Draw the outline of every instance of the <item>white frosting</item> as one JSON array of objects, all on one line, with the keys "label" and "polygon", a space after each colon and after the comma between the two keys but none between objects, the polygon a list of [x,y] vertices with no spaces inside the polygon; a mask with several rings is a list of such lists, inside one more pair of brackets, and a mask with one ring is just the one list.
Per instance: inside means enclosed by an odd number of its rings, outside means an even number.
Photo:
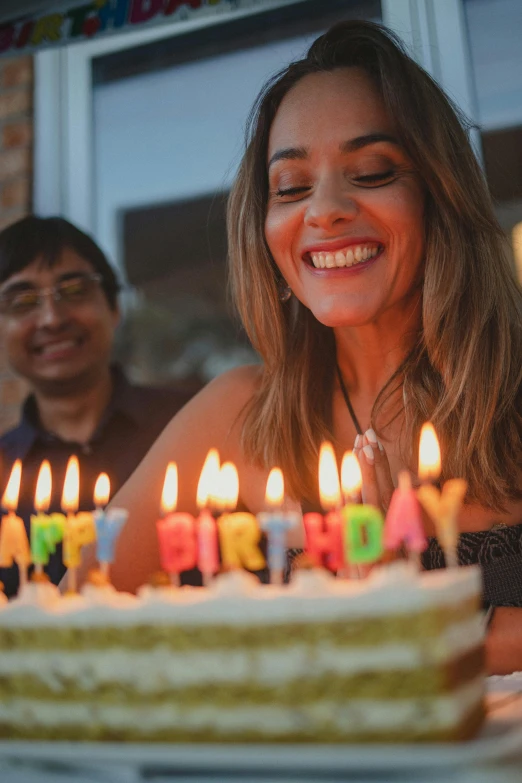
[{"label": "white frosting", "polygon": [[[284,624],[290,622],[335,621],[403,614],[421,613],[433,607],[454,606],[480,593],[480,570],[476,567],[464,567],[459,569],[434,571],[417,575],[414,584],[408,578],[383,584],[377,579],[352,580],[330,579],[321,572],[308,571],[298,577],[294,586],[264,586],[251,580],[256,578],[242,572],[230,572],[215,580],[210,588],[184,589],[148,593],[141,598],[99,591],[95,601],[84,599],[81,607],[67,599],[58,600],[56,588],[51,585],[31,584],[27,588],[44,587],[43,601],[39,590],[23,591],[21,597],[0,608],[0,627],[56,626],[75,627],[98,626],[129,626],[147,623],[194,625],[215,625],[226,624],[236,626]],[[50,594],[55,595],[55,601],[49,601]]]},{"label": "white frosting", "polygon": [[8,600],[4,592],[2,591],[0,591],[0,606],[7,604]]},{"label": "white frosting", "polygon": [[141,730],[143,735],[163,729],[212,729],[224,734],[252,729],[269,734],[301,732],[333,723],[348,734],[362,730],[387,730],[391,728],[407,731],[418,729],[430,730],[450,728],[462,720],[474,706],[479,704],[483,695],[483,679],[479,678],[452,693],[437,698],[384,700],[373,699],[353,700],[343,705],[325,700],[298,707],[281,703],[270,705],[246,704],[230,708],[209,704],[190,707],[173,703],[164,704],[122,705],[74,702],[54,702],[17,698],[10,700],[8,704],[0,704],[0,720],[27,728],[34,726],[57,727],[65,725],[85,726],[95,724],[116,728]]},{"label": "white frosting", "polygon": [[119,609],[124,607],[135,608],[138,602],[135,596],[129,593],[117,591],[113,585],[109,583],[102,585],[97,585],[86,583],[81,590],[81,594],[88,605],[109,606]]},{"label": "white frosting", "polygon": [[54,606],[60,599],[61,595],[59,590],[53,583],[46,581],[30,581],[21,586],[16,597],[12,604],[37,606],[45,608]]}]

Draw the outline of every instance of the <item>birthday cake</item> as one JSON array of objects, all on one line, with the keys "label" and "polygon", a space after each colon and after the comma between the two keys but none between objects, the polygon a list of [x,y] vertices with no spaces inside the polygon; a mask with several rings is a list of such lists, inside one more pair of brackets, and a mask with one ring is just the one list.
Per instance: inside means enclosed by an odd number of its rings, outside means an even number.
[{"label": "birthday cake", "polygon": [[411,564],[401,562],[377,568],[364,580],[335,579],[322,569],[299,570],[289,586],[262,585],[250,574],[241,570],[221,574],[206,588],[143,587],[136,596],[117,592],[109,585],[86,585],[81,595],[61,596],[49,582],[28,582],[15,600],[0,606],[0,737],[15,738],[128,741],[263,742],[394,742],[460,740],[477,733],[483,718],[483,664],[479,569],[470,567],[419,574]]}]

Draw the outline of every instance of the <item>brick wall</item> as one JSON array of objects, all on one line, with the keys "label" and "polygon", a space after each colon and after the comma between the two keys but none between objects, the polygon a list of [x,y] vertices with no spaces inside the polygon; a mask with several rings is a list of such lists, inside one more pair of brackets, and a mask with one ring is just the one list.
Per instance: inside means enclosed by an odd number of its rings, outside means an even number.
[{"label": "brick wall", "polygon": [[[31,57],[21,57],[0,59],[0,230],[30,212],[32,207],[32,154],[33,120],[32,108],[33,102],[33,63]],[[3,341],[0,333],[0,432],[4,431],[18,421],[20,402],[27,391],[23,382],[13,376],[7,367]]]}]

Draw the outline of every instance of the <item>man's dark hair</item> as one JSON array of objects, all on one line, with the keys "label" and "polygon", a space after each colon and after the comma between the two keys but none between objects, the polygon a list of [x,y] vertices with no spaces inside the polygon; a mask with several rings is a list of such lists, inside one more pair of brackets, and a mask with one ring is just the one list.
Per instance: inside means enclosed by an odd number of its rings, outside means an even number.
[{"label": "man's dark hair", "polygon": [[93,270],[101,275],[101,285],[112,311],[117,307],[117,295],[120,288],[116,275],[105,255],[91,237],[66,220],[60,217],[43,218],[31,215],[16,222],[0,232],[0,284],[5,281],[14,274],[23,270],[37,259],[41,259],[42,263],[50,268],[59,263],[62,251],[67,248],[75,252],[93,267]]}]

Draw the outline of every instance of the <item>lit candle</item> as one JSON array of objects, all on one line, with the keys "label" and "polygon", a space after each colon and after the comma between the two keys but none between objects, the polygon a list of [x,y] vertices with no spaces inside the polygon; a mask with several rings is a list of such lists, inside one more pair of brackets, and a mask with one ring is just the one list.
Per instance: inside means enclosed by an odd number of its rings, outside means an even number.
[{"label": "lit candle", "polygon": [[46,514],[50,504],[52,485],[52,479],[50,463],[44,459],[40,468],[37,481],[34,506],[37,513],[30,518],[30,540],[32,560],[35,566],[35,574],[42,574],[44,565],[48,563],[50,554],[55,553],[56,545],[63,539],[64,531],[65,517],[61,514],[54,513],[50,515]]},{"label": "lit candle", "polygon": [[62,510],[66,515],[63,543],[63,561],[68,570],[68,591],[75,593],[77,589],[77,570],[81,563],[81,551],[82,547],[95,541],[96,532],[92,514],[88,512],[78,512],[79,498],[79,463],[76,456],[71,456],[67,465],[61,503]]},{"label": "lit candle", "polygon": [[390,551],[396,551],[404,544],[412,557],[420,567],[419,558],[420,552],[426,549],[427,543],[423,528],[421,509],[416,495],[412,487],[409,472],[401,471],[398,476],[398,487],[393,493],[385,519],[384,536],[384,547]]},{"label": "lit candle", "polygon": [[170,462],[167,467],[161,501],[161,516],[157,523],[157,529],[160,553],[161,566],[169,574],[173,585],[180,586],[180,573],[195,567],[197,562],[197,542],[195,532],[195,521],[192,515],[186,513],[176,512],[178,489],[178,475],[176,463]]},{"label": "lit candle", "polygon": [[11,567],[14,559],[19,568],[20,586],[24,585],[27,580],[27,568],[31,560],[29,543],[23,520],[15,514],[18,504],[19,492],[21,480],[22,465],[20,460],[15,460],[7,486],[2,499],[2,506],[8,513],[3,516],[0,529],[0,567]]},{"label": "lit candle", "polygon": [[334,571],[340,571],[345,564],[344,555],[342,520],[339,511],[341,504],[341,492],[337,464],[333,446],[328,442],[323,442],[320,448],[319,463],[319,490],[321,506],[326,513],[324,517],[321,513],[311,512],[304,515],[303,521],[306,537],[306,549],[312,561],[318,566],[325,566]]},{"label": "lit candle", "polygon": [[[342,516],[344,520],[344,540],[346,561],[352,565],[370,564],[379,560],[383,552],[383,526],[384,522],[381,512],[374,506],[356,502],[359,498],[362,485],[362,477],[359,463],[352,451],[344,455],[342,475],[343,481],[343,493],[346,499],[351,500],[342,508]],[[355,576],[355,572],[351,572],[351,576]]]},{"label": "lit candle", "polygon": [[110,481],[107,473],[101,473],[96,482],[94,492],[94,502],[95,506],[94,517],[97,545],[97,558],[102,572],[107,579],[109,578],[109,567],[114,559],[115,543],[120,532],[128,517],[128,511],[117,507],[105,511],[110,495]]},{"label": "lit candle", "polygon": [[220,471],[220,461],[219,454],[216,449],[211,449],[206,458],[198,484],[197,493],[197,503],[199,510],[199,515],[196,522],[197,530],[198,554],[198,567],[201,572],[204,586],[208,586],[212,578],[220,569],[218,538],[216,523],[209,507],[215,501]]},{"label": "lit candle", "polygon": [[221,467],[219,479],[219,490],[220,504],[224,511],[218,520],[218,529],[223,567],[230,570],[244,568],[253,571],[259,570],[265,567],[265,560],[259,548],[260,532],[255,516],[246,512],[233,512],[236,507],[239,493],[239,481],[236,467],[230,462],[225,462]]},{"label": "lit candle", "polygon": [[286,560],[286,545],[287,531],[298,524],[300,515],[296,512],[283,511],[284,495],[284,480],[282,472],[279,468],[273,468],[268,477],[265,496],[265,504],[268,510],[259,514],[258,518],[261,529],[267,533],[268,543],[267,557],[270,574],[270,583],[275,584],[283,584],[283,573]]},{"label": "lit candle", "polygon": [[417,493],[420,502],[425,510],[432,519],[436,527],[437,537],[445,555],[446,565],[451,568],[458,566],[458,516],[467,491],[467,482],[462,479],[451,479],[446,481],[440,492],[433,484],[427,482],[438,480],[441,470],[441,459],[439,443],[433,426],[429,423],[422,426],[419,450],[419,476],[423,482]]}]

